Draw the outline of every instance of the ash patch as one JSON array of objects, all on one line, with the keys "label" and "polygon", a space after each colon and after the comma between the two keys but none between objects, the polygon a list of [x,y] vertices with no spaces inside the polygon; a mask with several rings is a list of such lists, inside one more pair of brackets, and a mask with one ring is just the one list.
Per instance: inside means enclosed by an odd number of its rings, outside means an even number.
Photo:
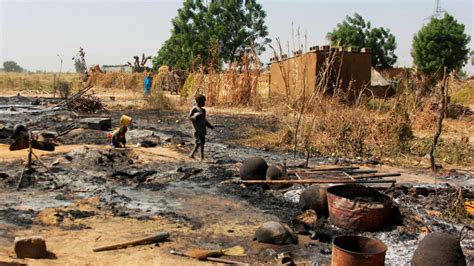
[{"label": "ash patch", "polygon": [[158,212],[160,213],[156,213],[156,215],[164,217],[169,220],[178,223],[187,225],[191,225],[190,226],[192,230],[196,230],[202,228],[203,224],[200,220],[189,217],[185,215],[174,213],[176,212]]},{"label": "ash patch", "polygon": [[167,187],[167,184],[157,183],[140,183],[134,188],[141,189],[147,189],[153,191],[158,191],[162,190]]},{"label": "ash patch", "polygon": [[136,156],[128,150],[118,149],[95,150],[85,146],[69,153],[64,157],[70,158],[72,162],[76,162],[87,169],[89,169],[94,166],[100,169],[116,169],[121,167],[125,167],[134,163],[134,159],[136,159]]},{"label": "ash patch", "polygon": [[58,223],[64,221],[64,219],[71,219],[71,220],[87,218],[92,216],[96,215],[96,213],[92,211],[69,210],[65,211],[58,211],[55,215]]},{"label": "ash patch", "polygon": [[70,231],[78,231],[87,229],[91,229],[91,227],[84,224],[73,224],[75,225],[61,226],[62,229]]},{"label": "ash patch", "polygon": [[33,221],[37,214],[38,213],[33,210],[27,210],[25,211],[12,208],[6,208],[8,209],[4,209],[0,210],[0,221],[6,221],[6,223],[18,226],[24,228],[30,228],[33,223]]},{"label": "ash patch", "polygon": [[276,216],[284,223],[291,224],[292,219],[297,213],[299,209],[298,204],[291,202],[286,201],[283,197],[265,190],[260,186],[249,186],[245,188],[237,184],[224,184],[219,187],[219,191],[226,195],[232,195],[237,198],[245,201],[251,205],[257,207],[262,211]]},{"label": "ash patch", "polygon": [[115,171],[110,175],[113,177],[117,178],[122,181],[130,181],[134,182],[141,183],[146,181],[148,177],[155,175],[158,172],[154,170],[145,169],[141,170],[142,169],[133,169],[129,170],[121,170]]},{"label": "ash patch", "polygon": [[110,143],[107,137],[106,132],[97,130],[87,129],[74,129],[67,134],[61,137],[60,142],[67,145],[74,144],[80,144],[101,145],[106,145]]}]

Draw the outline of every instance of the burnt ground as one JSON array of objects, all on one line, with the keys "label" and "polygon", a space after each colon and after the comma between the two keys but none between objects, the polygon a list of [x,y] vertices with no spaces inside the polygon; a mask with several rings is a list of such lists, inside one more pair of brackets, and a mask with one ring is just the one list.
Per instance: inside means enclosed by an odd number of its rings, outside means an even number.
[{"label": "burnt ground", "polygon": [[[257,186],[244,187],[230,181],[237,180],[239,164],[249,156],[260,156],[270,163],[282,163],[285,158],[290,166],[300,164],[304,158],[287,153],[257,150],[233,144],[237,139],[248,137],[248,132],[243,132],[242,125],[253,124],[261,126],[263,130],[276,130],[274,116],[259,117],[254,115],[210,115],[211,123],[226,125],[209,133],[206,149],[207,159],[202,162],[185,158],[193,146],[191,126],[182,112],[133,111],[126,114],[133,117],[135,126],[127,133],[130,149],[110,149],[104,132],[77,128],[75,116],[64,109],[56,112],[24,111],[17,105],[16,110],[0,109],[0,123],[9,127],[25,118],[38,129],[72,130],[56,139],[57,144],[71,149],[40,156],[42,162],[48,166],[49,170],[36,163],[34,173],[24,176],[21,192],[14,191],[22,168],[21,157],[0,160],[0,222],[0,247],[9,248],[15,235],[22,235],[28,232],[50,230],[53,240],[64,240],[54,234],[56,228],[70,234],[80,233],[86,237],[89,233],[96,238],[102,220],[110,221],[109,229],[127,231],[128,223],[158,226],[171,232],[171,241],[158,248],[164,257],[170,249],[221,248],[239,244],[246,249],[248,256],[235,259],[247,262],[274,262],[274,257],[280,252],[291,251],[294,256],[324,265],[330,263],[331,237],[355,232],[339,229],[323,218],[317,234],[312,239],[308,236],[300,236],[300,244],[278,246],[251,241],[256,228],[264,222],[274,220],[292,225],[293,217],[300,213],[296,197],[301,192],[302,186],[294,186],[279,190],[270,190]],[[434,186],[405,184],[385,191],[399,207],[401,216],[394,216],[393,222],[380,232],[362,234],[381,239],[388,247],[386,262],[394,265],[407,264],[417,244],[425,231],[445,231],[463,237],[463,247],[469,263],[473,263],[474,238],[472,228],[464,228],[473,221],[450,223],[444,217],[457,193],[457,188],[442,184],[435,194]],[[455,172],[439,180],[472,180],[472,172]],[[333,158],[311,158],[312,165],[334,163]],[[61,256],[61,243],[52,243],[51,248],[57,248],[58,261],[74,263]],[[473,199],[472,188],[465,187],[464,198]],[[153,148],[137,147],[146,140],[157,145]],[[14,101],[16,105],[25,104],[31,100],[26,98]],[[108,114],[117,122],[121,112]]]}]

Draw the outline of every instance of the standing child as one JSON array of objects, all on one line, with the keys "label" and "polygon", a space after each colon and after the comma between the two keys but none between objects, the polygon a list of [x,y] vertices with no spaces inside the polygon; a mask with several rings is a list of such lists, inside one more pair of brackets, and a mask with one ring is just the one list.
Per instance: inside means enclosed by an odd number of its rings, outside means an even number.
[{"label": "standing child", "polygon": [[191,110],[188,117],[192,122],[194,128],[195,146],[194,148],[189,156],[190,158],[194,158],[194,155],[198,148],[200,148],[201,160],[205,159],[204,158],[204,151],[205,137],[207,132],[206,127],[213,129],[215,128],[207,121],[206,116],[206,111],[204,108],[206,99],[204,95],[199,95],[195,98],[197,106],[194,106]]}]

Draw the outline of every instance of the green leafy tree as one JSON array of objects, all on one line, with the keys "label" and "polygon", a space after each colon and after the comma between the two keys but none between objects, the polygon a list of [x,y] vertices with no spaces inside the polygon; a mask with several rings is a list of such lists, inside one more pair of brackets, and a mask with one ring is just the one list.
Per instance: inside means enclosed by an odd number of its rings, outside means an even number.
[{"label": "green leafy tree", "polygon": [[6,61],[3,63],[4,71],[7,72],[21,72],[25,70],[16,63],[17,62],[11,61]]},{"label": "green leafy tree", "polygon": [[185,0],[177,15],[172,21],[171,37],[164,44],[153,61],[154,67],[165,64],[175,68],[188,69],[201,64],[219,66],[224,62],[233,61],[238,61],[244,53],[254,50],[258,54],[264,51],[265,45],[271,41],[267,38],[268,32],[264,22],[266,15],[260,4],[253,0],[240,0],[236,1],[214,0],[206,4],[201,0]]},{"label": "green leafy tree", "polygon": [[450,14],[445,14],[443,18],[439,18],[433,17],[428,24],[424,25],[415,35],[413,39],[412,49],[411,53],[415,64],[421,72],[432,74],[446,66],[448,71],[461,68],[467,62],[469,53],[468,44],[471,38],[464,33],[465,25],[458,23]]},{"label": "green leafy tree", "polygon": [[365,21],[362,16],[355,12],[354,17],[346,16],[345,20],[337,24],[336,28],[331,32],[327,32],[327,37],[331,44],[332,45],[351,47],[359,47],[357,48],[367,47],[371,49],[372,53],[372,65],[377,67],[386,68],[392,67],[396,63],[397,57],[395,54],[395,50],[397,46],[395,36],[389,32],[390,30],[382,27],[376,28],[372,28],[370,21]]},{"label": "green leafy tree", "polygon": [[471,65],[474,65],[474,51],[472,51],[470,52],[471,58]]}]

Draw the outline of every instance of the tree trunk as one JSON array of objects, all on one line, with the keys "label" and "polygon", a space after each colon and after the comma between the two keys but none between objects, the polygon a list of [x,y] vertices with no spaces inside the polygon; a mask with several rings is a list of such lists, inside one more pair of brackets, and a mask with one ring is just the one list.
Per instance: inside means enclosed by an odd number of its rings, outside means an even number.
[{"label": "tree trunk", "polygon": [[441,91],[441,106],[439,116],[438,125],[437,130],[434,136],[433,143],[429,154],[430,158],[431,168],[433,172],[436,172],[436,166],[435,162],[434,153],[437,143],[442,131],[443,122],[445,115],[447,103],[446,82],[446,67],[444,67],[443,82],[442,80]]}]

